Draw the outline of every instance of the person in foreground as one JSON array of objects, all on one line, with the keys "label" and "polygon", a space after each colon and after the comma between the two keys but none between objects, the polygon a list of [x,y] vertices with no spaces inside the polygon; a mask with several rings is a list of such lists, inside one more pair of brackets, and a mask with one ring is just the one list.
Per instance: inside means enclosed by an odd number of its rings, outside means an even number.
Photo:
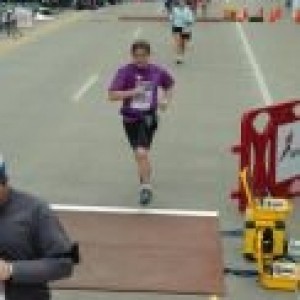
[{"label": "person in foreground", "polygon": [[[123,121],[123,126],[129,142],[133,151],[137,165],[138,175],[140,182],[140,205],[147,205],[151,202],[153,195],[151,183],[151,166],[149,154],[154,135],[157,129],[158,123],[157,112],[158,108],[164,111],[170,103],[174,81],[171,75],[163,68],[150,62],[151,52],[150,44],[145,40],[137,40],[131,46],[131,51],[132,62],[118,69],[109,88],[108,96],[111,101],[117,101],[122,103],[121,108],[121,113]],[[158,94],[162,94],[161,98]]]},{"label": "person in foreground", "polygon": [[52,299],[47,282],[71,276],[75,259],[75,246],[69,239],[58,220],[47,204],[32,196],[18,191],[11,187],[8,182],[8,177],[6,171],[5,163],[1,155],[0,162],[0,299],[13,300],[47,300]]}]

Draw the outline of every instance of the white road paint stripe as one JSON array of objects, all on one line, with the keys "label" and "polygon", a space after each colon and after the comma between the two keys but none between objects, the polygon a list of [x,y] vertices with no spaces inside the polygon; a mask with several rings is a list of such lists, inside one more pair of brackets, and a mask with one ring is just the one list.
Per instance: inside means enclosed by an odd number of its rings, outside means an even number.
[{"label": "white road paint stripe", "polygon": [[79,102],[82,98],[88,91],[93,85],[97,83],[99,79],[99,75],[97,74],[93,74],[95,75],[90,76],[87,80],[73,96],[72,99],[73,102]]},{"label": "white road paint stripe", "polygon": [[259,64],[258,64],[251,46],[247,38],[244,30],[241,24],[242,23],[236,22],[236,27],[239,34],[246,53],[247,57],[252,68],[261,93],[264,101],[265,105],[270,105],[273,103],[273,99],[271,95],[270,91],[267,85],[262,71]]},{"label": "white road paint stripe", "polygon": [[106,213],[129,214],[133,214],[156,215],[166,215],[179,216],[202,217],[218,217],[219,213],[216,211],[192,211],[188,210],[166,209],[160,209],[138,208],[132,208],[113,206],[115,207],[99,206],[89,206],[73,205],[55,204],[51,204],[51,208],[57,211],[61,211],[84,212],[97,212]]},{"label": "white road paint stripe", "polygon": [[[247,38],[244,30],[241,24],[242,23],[236,22],[236,26],[238,33],[239,31],[240,37],[242,42],[247,56],[250,64],[251,65],[261,93],[262,94],[263,100],[266,105],[270,105],[273,103],[273,99],[271,95],[270,91],[267,85],[262,71],[255,57],[254,53],[250,44]],[[225,3],[228,4],[230,3],[230,0],[225,0]]]}]

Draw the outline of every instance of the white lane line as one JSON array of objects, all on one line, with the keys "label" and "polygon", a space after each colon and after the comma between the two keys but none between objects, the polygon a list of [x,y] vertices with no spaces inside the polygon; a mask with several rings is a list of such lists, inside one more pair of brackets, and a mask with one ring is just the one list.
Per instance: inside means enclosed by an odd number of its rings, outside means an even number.
[{"label": "white lane line", "polygon": [[264,101],[265,105],[270,105],[273,103],[273,99],[271,95],[270,91],[267,85],[262,71],[255,57],[254,53],[250,44],[247,38],[244,30],[241,24],[242,23],[236,22],[236,27],[241,39],[246,54],[250,64],[252,68],[261,93]]},{"label": "white lane line", "polygon": [[90,76],[87,80],[73,96],[72,99],[73,102],[79,102],[82,98],[88,91],[93,85],[97,83],[99,79],[99,75],[97,74],[93,74],[95,75]]},{"label": "white lane line", "polygon": [[90,206],[72,205],[56,204],[52,204],[51,207],[53,210],[60,211],[84,212],[96,212],[107,213],[128,214],[163,215],[181,216],[200,217],[218,217],[219,213],[216,211],[194,211],[188,210],[166,209],[160,209],[138,208],[132,208],[113,206],[114,207],[102,206]]}]

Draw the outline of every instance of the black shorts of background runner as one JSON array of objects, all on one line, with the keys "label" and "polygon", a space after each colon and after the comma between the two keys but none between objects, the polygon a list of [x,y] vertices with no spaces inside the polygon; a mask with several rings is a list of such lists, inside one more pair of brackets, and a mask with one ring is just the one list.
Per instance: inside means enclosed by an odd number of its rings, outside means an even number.
[{"label": "black shorts of background runner", "polygon": [[191,32],[184,32],[184,29],[181,27],[177,27],[173,26],[172,29],[172,33],[175,34],[180,34],[181,37],[186,40],[190,40],[191,38]]},{"label": "black shorts of background runner", "polygon": [[174,34],[178,33],[176,34],[182,34],[183,33],[183,29],[184,28],[180,27],[173,26],[172,29],[172,33]]},{"label": "black shorts of background runner", "polygon": [[143,119],[133,122],[128,121],[124,120],[123,123],[124,129],[131,147],[134,150],[139,147],[145,148],[146,149],[150,149],[156,129],[157,129],[158,121],[157,116],[155,112],[150,112],[152,113],[146,114],[143,118]]}]

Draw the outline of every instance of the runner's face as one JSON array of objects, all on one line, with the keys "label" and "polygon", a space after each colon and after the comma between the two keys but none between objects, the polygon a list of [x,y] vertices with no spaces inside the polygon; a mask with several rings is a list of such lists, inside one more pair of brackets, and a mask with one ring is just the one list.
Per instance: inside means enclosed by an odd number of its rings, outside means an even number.
[{"label": "runner's face", "polygon": [[147,65],[149,62],[150,54],[144,49],[137,49],[132,53],[133,63],[135,64],[142,67]]}]

